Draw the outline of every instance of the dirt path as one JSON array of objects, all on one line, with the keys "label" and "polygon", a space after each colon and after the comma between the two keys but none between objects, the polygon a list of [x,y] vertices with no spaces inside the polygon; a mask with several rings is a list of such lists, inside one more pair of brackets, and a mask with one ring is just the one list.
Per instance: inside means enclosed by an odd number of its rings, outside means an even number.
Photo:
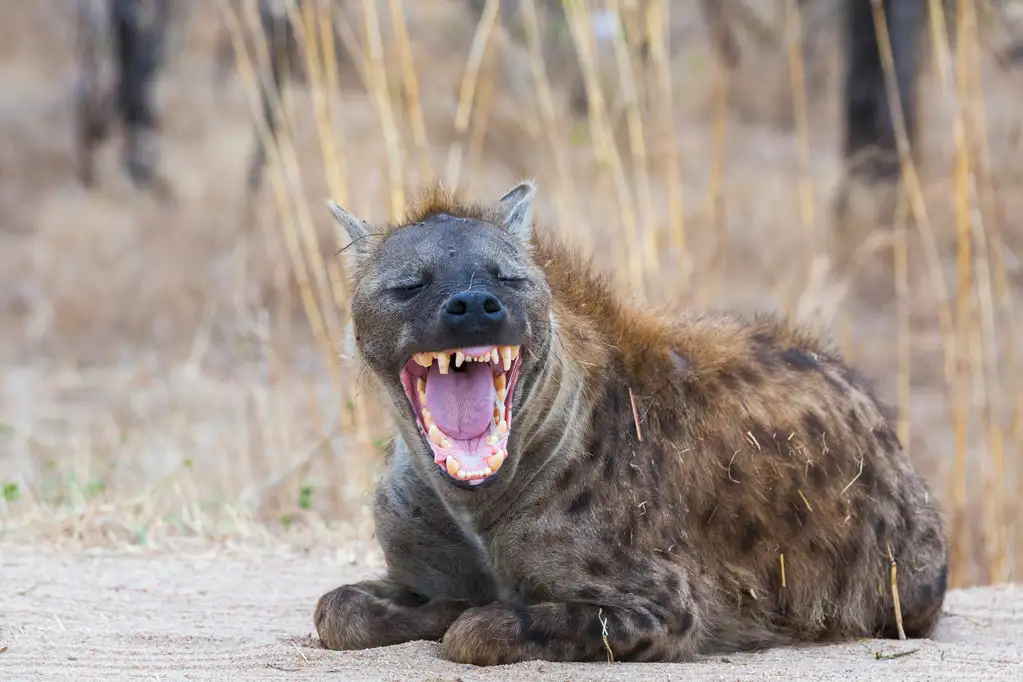
[{"label": "dirt path", "polygon": [[685,665],[572,665],[537,662],[484,670],[440,660],[436,644],[420,642],[368,651],[341,653],[322,650],[313,634],[311,614],[318,595],[342,582],[362,579],[380,570],[374,545],[362,543],[327,552],[221,550],[189,554],[69,552],[12,548],[0,549],[0,680],[173,679],[258,680],[268,679],[455,680],[696,679],[700,680],[995,679],[1023,679],[1023,590],[1018,585],[953,592],[946,602],[946,616],[933,641],[867,641],[845,645],[716,657]]}]

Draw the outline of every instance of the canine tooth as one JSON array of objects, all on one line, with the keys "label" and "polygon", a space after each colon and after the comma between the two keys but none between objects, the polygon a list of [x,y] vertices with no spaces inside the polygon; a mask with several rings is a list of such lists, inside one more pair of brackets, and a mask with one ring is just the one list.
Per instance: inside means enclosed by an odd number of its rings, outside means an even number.
[{"label": "canine tooth", "polygon": [[510,346],[511,352],[511,356],[512,360],[514,360],[518,357],[520,348],[519,346],[512,346],[511,348]]},{"label": "canine tooth", "polygon": [[439,352],[435,354],[437,359],[439,370],[441,374],[447,374],[449,370],[450,360],[450,355],[446,353],[441,353]]},{"label": "canine tooth", "polygon": [[512,361],[512,351],[511,347],[505,346],[500,348],[500,354],[502,358],[504,370],[507,372],[511,369]]},{"label": "canine tooth", "polygon": [[490,470],[494,472],[498,471],[503,464],[506,457],[506,454],[504,450],[498,450],[495,454],[487,457],[486,461]]},{"label": "canine tooth", "polygon": [[450,475],[454,477],[458,476],[458,474],[460,467],[460,462],[453,457],[448,457],[445,462],[447,471]]},{"label": "canine tooth", "polygon": [[456,351],[455,356],[455,367],[461,367],[466,358],[466,356],[460,351]]},{"label": "canine tooth", "polygon": [[429,368],[432,366],[434,354],[430,353],[419,353],[414,355],[414,361],[421,366],[425,368]]}]

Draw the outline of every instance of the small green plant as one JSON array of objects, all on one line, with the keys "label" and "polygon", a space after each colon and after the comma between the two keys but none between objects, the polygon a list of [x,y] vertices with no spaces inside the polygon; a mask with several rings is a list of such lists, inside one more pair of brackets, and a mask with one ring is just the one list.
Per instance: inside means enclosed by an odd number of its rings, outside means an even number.
[{"label": "small green plant", "polygon": [[3,498],[6,502],[11,503],[18,501],[21,496],[21,492],[17,483],[3,483]]},{"label": "small green plant", "polygon": [[105,483],[100,477],[93,477],[87,485],[85,489],[85,496],[88,498],[92,498],[102,493],[105,489]]},{"label": "small green plant", "polygon": [[313,491],[313,487],[309,485],[306,485],[301,487],[299,495],[298,505],[300,509],[307,510],[311,509],[311,502]]},{"label": "small green plant", "polygon": [[136,544],[146,547],[150,547],[151,544],[147,528],[141,525],[136,525],[134,529],[134,537]]}]

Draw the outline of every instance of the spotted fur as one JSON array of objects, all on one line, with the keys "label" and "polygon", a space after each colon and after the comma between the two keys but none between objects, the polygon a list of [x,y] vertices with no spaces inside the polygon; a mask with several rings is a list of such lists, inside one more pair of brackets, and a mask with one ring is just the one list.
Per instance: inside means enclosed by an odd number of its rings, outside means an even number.
[{"label": "spotted fur", "polygon": [[[397,431],[375,499],[376,530],[388,564],[384,578],[328,591],[315,607],[315,623],[323,644],[332,649],[362,648],[418,639],[440,639],[445,658],[485,666],[534,659],[569,661],[686,661],[699,654],[896,634],[888,551],[897,562],[903,624],[909,637],[927,637],[939,619],[947,578],[946,540],[937,504],[901,447],[888,414],[862,376],[820,339],[778,318],[696,313],[672,320],[619,296],[610,282],[548,231],[531,231],[532,184],[525,182],[492,206],[468,204],[433,188],[400,222],[373,227],[335,207],[335,214],[354,241],[353,318],[357,350],[391,399]],[[461,230],[448,255],[470,253],[476,278],[499,252],[531,279],[517,294],[484,282],[529,322],[507,461],[494,484],[468,491],[443,479],[403,400],[393,367],[417,347],[413,323],[380,292],[406,269],[381,263],[424,262],[412,236],[443,240],[446,230]],[[510,257],[505,245],[519,244]]]}]

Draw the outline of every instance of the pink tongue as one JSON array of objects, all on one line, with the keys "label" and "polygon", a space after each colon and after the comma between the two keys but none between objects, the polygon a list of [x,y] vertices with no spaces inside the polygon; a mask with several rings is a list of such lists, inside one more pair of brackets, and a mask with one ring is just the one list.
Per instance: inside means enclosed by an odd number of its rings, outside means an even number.
[{"label": "pink tongue", "polygon": [[468,363],[458,370],[452,364],[447,374],[440,374],[437,363],[430,368],[426,388],[426,403],[433,420],[442,431],[450,437],[462,440],[478,437],[486,431],[493,418],[495,395],[492,370],[486,363]]}]

